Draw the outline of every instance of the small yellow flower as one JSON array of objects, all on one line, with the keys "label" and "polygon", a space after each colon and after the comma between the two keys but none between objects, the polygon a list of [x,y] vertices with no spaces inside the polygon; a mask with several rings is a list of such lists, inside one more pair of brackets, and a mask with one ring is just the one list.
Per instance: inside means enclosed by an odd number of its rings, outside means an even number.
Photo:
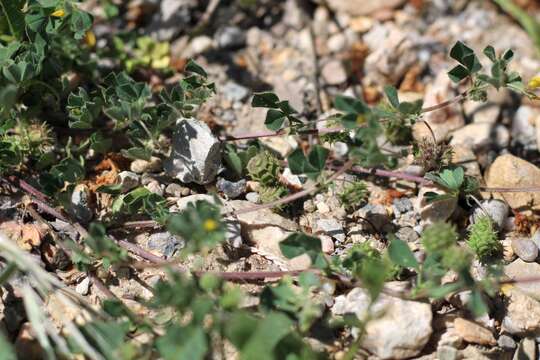
[{"label": "small yellow flower", "polygon": [[59,9],[57,10],[52,13],[51,14],[52,17],[55,17],[60,18],[65,16],[65,12],[64,9]]},{"label": "small yellow flower", "polygon": [[508,295],[510,292],[513,287],[514,289],[514,285],[510,284],[505,284],[500,287],[500,291],[505,295]]},{"label": "small yellow flower", "polygon": [[540,88],[540,75],[539,75],[532,77],[528,84],[529,89],[535,89]]},{"label": "small yellow flower", "polygon": [[215,220],[211,219],[206,219],[203,225],[205,231],[210,232],[216,230],[218,226],[218,224]]},{"label": "small yellow flower", "polygon": [[95,34],[91,31],[87,31],[85,35],[85,43],[90,47],[94,47],[96,44],[96,38]]},{"label": "small yellow flower", "polygon": [[359,125],[362,125],[366,123],[366,119],[364,115],[359,114],[356,119],[356,123]]}]

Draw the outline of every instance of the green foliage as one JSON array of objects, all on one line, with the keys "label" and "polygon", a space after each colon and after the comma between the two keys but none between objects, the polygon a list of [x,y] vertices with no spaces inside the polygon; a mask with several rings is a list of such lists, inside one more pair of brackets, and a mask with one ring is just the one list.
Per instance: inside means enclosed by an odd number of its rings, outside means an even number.
[{"label": "green foliage", "polygon": [[[224,154],[224,160],[228,168],[232,171],[236,178],[240,178],[247,174],[247,167],[250,160],[258,154],[258,148],[255,146],[249,146],[246,150],[242,151],[238,151],[234,146],[230,144],[226,144]],[[253,164],[254,176],[258,176],[256,175],[259,174],[259,166],[264,167],[259,164]]]},{"label": "green foliage", "polygon": [[258,93],[254,94],[251,105],[254,107],[260,107],[269,109],[266,116],[265,123],[268,129],[275,131],[280,130],[287,119],[290,127],[294,129],[302,125],[302,122],[298,119],[296,110],[292,108],[288,101],[281,101],[275,93],[266,92],[264,93]]},{"label": "green foliage", "polygon": [[394,162],[390,156],[383,154],[376,139],[383,134],[384,130],[381,124],[381,119],[382,115],[381,111],[370,108],[363,100],[345,96],[337,96],[334,103],[335,108],[342,112],[338,118],[345,129],[352,130],[351,140],[349,144],[350,147],[349,156],[357,160],[361,165],[366,166],[390,165]]},{"label": "green foliage", "polygon": [[479,187],[477,180],[469,176],[465,176],[463,167],[457,167],[452,169],[445,169],[438,173],[429,173],[425,175],[425,178],[444,188],[446,192],[445,194],[439,194],[432,192],[427,192],[425,195],[429,202],[443,200],[451,198],[458,198],[461,194],[468,195],[477,192]]},{"label": "green foliage", "polygon": [[257,153],[255,147],[251,147],[245,152],[238,154],[237,163],[239,165],[245,163],[247,158],[247,164],[245,168],[250,178],[260,183],[259,198],[262,203],[269,203],[279,199],[288,194],[288,190],[280,181],[281,173],[283,169],[278,158],[273,155],[268,151],[264,150]]},{"label": "green foliage", "polygon": [[265,186],[273,186],[279,183],[279,177],[282,171],[282,168],[278,159],[268,151],[263,151],[251,157],[246,166],[247,171],[252,180],[256,181]]},{"label": "green foliage", "polygon": [[497,237],[497,233],[489,216],[481,216],[476,219],[474,223],[470,225],[467,243],[479,259],[484,262],[495,256],[500,254],[502,250],[502,246]]},{"label": "green foliage", "polygon": [[280,249],[283,254],[286,258],[291,259],[301,255],[306,254],[310,257],[313,266],[319,268],[323,268],[327,266],[327,262],[322,252],[322,246],[320,241],[318,238],[309,236],[303,233],[298,232],[290,235],[284,240],[279,243]]},{"label": "green foliage", "polygon": [[450,52],[450,57],[461,63],[448,72],[448,74],[451,80],[457,83],[466,78],[471,76],[480,71],[482,67],[479,60],[472,49],[468,47],[464,44],[462,42],[458,41],[453,47]]},{"label": "green foliage", "polygon": [[368,197],[368,191],[365,182],[357,180],[351,183],[346,184],[341,191],[337,195],[340,202],[346,209],[350,210],[355,209],[364,205]]},{"label": "green foliage", "polygon": [[329,150],[316,144],[306,157],[300,148],[295,150],[287,157],[288,164],[293,174],[305,174],[309,179],[316,180],[320,176],[326,164],[326,160],[329,154]]},{"label": "green foliage", "polygon": [[314,292],[320,284],[319,279],[312,273],[301,273],[298,280],[299,287],[294,285],[292,278],[288,277],[283,278],[276,286],[266,287],[261,294],[261,306],[266,311],[281,311],[296,319],[300,331],[304,333],[308,331],[315,321],[322,317],[324,306],[316,301]]},{"label": "green foliage", "polygon": [[133,40],[126,37],[116,36],[113,40],[117,56],[118,56],[127,72],[131,73],[138,68],[151,68],[157,70],[165,70],[169,66],[170,60],[170,45],[166,42],[158,42],[148,36],[139,37]]},{"label": "green foliage", "polygon": [[439,222],[432,225],[428,227],[422,232],[421,239],[422,244],[425,249],[427,253],[441,253],[452,246],[456,245],[457,240],[458,236],[455,229],[452,225],[443,222]]},{"label": "green foliage", "polygon": [[527,96],[531,98],[536,98],[536,96],[526,89],[519,74],[508,69],[508,65],[514,56],[513,50],[507,50],[501,55],[497,57],[495,49],[491,46],[487,46],[483,51],[484,54],[492,63],[490,75],[481,73],[482,67],[478,58],[472,49],[458,41],[451,50],[450,57],[461,63],[448,72],[450,79],[455,82],[458,83],[467,78],[471,80],[472,86],[467,93],[472,100],[479,101],[487,101],[487,95],[486,88],[491,85],[498,90],[501,88],[507,88],[521,95]]},{"label": "green foliage", "polygon": [[218,207],[205,201],[198,201],[194,204],[189,204],[186,210],[178,214],[174,214],[168,217],[167,222],[167,229],[172,233],[180,236],[185,239],[189,239],[186,243],[184,250],[187,253],[191,253],[205,251],[212,248],[221,243],[225,240],[225,226],[221,220],[220,211]]},{"label": "green foliage", "polygon": [[388,103],[386,104],[380,104],[376,110],[381,118],[385,120],[384,125],[383,125],[386,138],[393,144],[409,144],[412,139],[412,124],[420,117],[423,104],[421,99],[414,102],[400,102],[396,88],[392,86],[385,86],[384,90]]},{"label": "green foliage", "polygon": [[[89,235],[84,240],[84,244],[89,248],[91,252],[88,256],[93,260],[101,260],[106,271],[111,265],[118,263],[125,262],[128,258],[126,250],[121,248],[106,235],[106,231],[104,226],[96,223],[91,223],[89,229]],[[88,263],[90,259],[83,257],[78,265],[84,269]]]},{"label": "green foliage", "polygon": [[394,238],[389,245],[388,250],[389,258],[396,264],[405,267],[419,268],[418,262],[412,253],[407,243],[397,238]]},{"label": "green foliage", "polygon": [[[126,194],[118,196],[115,200],[112,206],[112,210],[114,215],[125,214],[144,214],[153,218],[161,223],[165,222],[169,213],[166,204],[166,200],[161,196],[151,192],[146,187],[139,187]],[[110,191],[110,187],[105,191]]]}]

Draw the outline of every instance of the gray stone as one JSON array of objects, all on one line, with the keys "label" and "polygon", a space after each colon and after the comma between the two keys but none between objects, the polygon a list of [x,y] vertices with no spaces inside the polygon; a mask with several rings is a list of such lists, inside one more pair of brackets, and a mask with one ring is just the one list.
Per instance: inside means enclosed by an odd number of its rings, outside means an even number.
[{"label": "gray stone", "polygon": [[515,349],[517,345],[515,341],[511,336],[504,334],[500,336],[499,337],[497,341],[498,346],[502,348],[503,349],[510,350]]},{"label": "gray stone", "polygon": [[148,172],[159,172],[162,168],[162,163],[160,158],[156,157],[152,157],[149,161],[141,159],[137,159],[133,161],[130,165],[130,170],[135,173],[140,174]]},{"label": "gray stone", "polygon": [[244,100],[249,94],[249,89],[237,83],[232,81],[228,81],[221,89],[221,91],[226,99],[232,102],[236,102]]},{"label": "gray stone", "polygon": [[131,190],[139,185],[139,177],[135,172],[127,171],[123,171],[118,174],[118,176],[122,187],[121,192],[125,193]]},{"label": "gray stone", "polygon": [[[364,218],[369,221],[379,230],[390,221],[386,208],[382,205],[378,204],[368,204],[356,211],[356,213],[362,218]],[[365,229],[368,229],[369,231],[373,231],[370,224],[366,224],[365,220],[360,219]]]},{"label": "gray stone", "polygon": [[513,360],[536,360],[536,343],[534,339],[527,337],[522,340],[519,345],[514,355]]},{"label": "gray stone", "polygon": [[216,33],[216,41],[219,48],[224,49],[236,49],[240,48],[244,46],[246,42],[246,37],[244,32],[239,28],[235,26],[227,26],[219,29]]},{"label": "gray stone", "polygon": [[419,237],[418,233],[416,232],[414,228],[408,226],[404,226],[399,228],[399,229],[395,234],[398,238],[404,241],[411,243],[415,242]]},{"label": "gray stone", "polygon": [[537,246],[540,250],[540,229],[536,231],[535,232],[532,236],[531,239]]},{"label": "gray stone", "polygon": [[90,207],[89,200],[90,202],[90,192],[87,186],[83,184],[78,184],[74,189],[71,196],[70,202],[66,210],[70,215],[74,217],[80,222],[85,224],[91,221],[93,217],[93,213]]},{"label": "gray stone", "polygon": [[240,248],[243,242],[242,240],[241,227],[240,222],[235,219],[231,217],[223,220],[225,224],[226,230],[226,240],[232,247],[236,248]]},{"label": "gray stone", "polygon": [[519,258],[526,262],[533,262],[538,256],[539,249],[535,243],[529,239],[525,239],[521,238],[522,239],[513,239],[511,245],[514,252]]},{"label": "gray stone", "polygon": [[[298,225],[293,221],[274,213],[269,209],[260,209],[260,210],[239,214],[238,213],[237,218],[241,225],[242,231],[256,251],[282,268],[289,270],[305,270],[311,265],[310,257],[306,254],[290,259],[285,258],[280,249],[279,243],[298,230]],[[238,210],[253,206],[249,201],[233,200],[227,203],[233,210]]]},{"label": "gray stone", "polygon": [[432,314],[431,305],[424,303],[404,300],[381,294],[374,304],[370,307],[371,300],[368,292],[361,288],[355,288],[346,295],[338,296],[331,310],[334,315],[342,315],[351,313],[356,315],[361,322],[369,315],[374,317],[367,323],[362,341],[362,346],[382,359],[403,359],[412,357],[419,354],[428,341],[432,333]]},{"label": "gray stone", "polygon": [[165,170],[171,176],[185,183],[194,182],[198,184],[206,184],[214,180],[221,164],[221,148],[219,140],[214,136],[208,126],[203,122],[192,118],[190,119],[180,119],[177,124],[172,139],[172,148],[171,153],[165,164]]},{"label": "gray stone", "polygon": [[179,197],[184,196],[183,193],[186,188],[187,190],[187,188],[175,183],[169,183],[165,189],[165,194],[176,197]]},{"label": "gray stone", "polygon": [[75,287],[76,292],[84,296],[85,294],[86,296],[89,292],[90,280],[88,277],[85,277],[78,285],[77,283],[76,289]]},{"label": "gray stone", "polygon": [[194,54],[195,55],[203,53],[211,49],[213,45],[213,41],[210,37],[206,36],[197,36],[191,40],[189,47],[193,55]]},{"label": "gray stone", "polygon": [[537,148],[536,143],[537,142],[535,124],[540,117],[540,111],[536,108],[526,105],[522,105],[517,111],[512,122],[511,133],[513,141],[523,146],[527,149],[533,150]]},{"label": "gray stone", "polygon": [[405,2],[404,0],[387,0],[383,1],[377,0],[333,0],[328,2],[328,6],[334,11],[346,14],[350,16],[362,16],[369,15],[378,11],[386,9],[391,9],[395,8],[399,6]]},{"label": "gray stone", "polygon": [[247,201],[254,203],[259,203],[259,194],[256,192],[248,192],[245,197]]},{"label": "gray stone", "polygon": [[402,197],[404,198],[397,198],[393,200],[393,204],[392,204],[394,212],[396,215],[397,218],[400,214],[405,213],[413,209],[413,205],[410,199],[408,198]]},{"label": "gray stone", "polygon": [[337,60],[332,60],[324,65],[321,70],[322,77],[327,84],[332,85],[339,85],[343,83],[347,80],[347,74],[345,69],[341,61]]},{"label": "gray stone", "polygon": [[[521,259],[517,259],[504,267],[504,271],[505,275],[512,279],[519,280],[517,279],[537,278],[540,274],[540,264],[533,262],[526,262]],[[526,294],[535,298],[540,299],[540,282],[528,282],[522,283],[518,282],[513,285],[519,289]]]},{"label": "gray stone", "polygon": [[335,219],[319,219],[316,223],[316,232],[322,232],[327,235],[334,238],[339,242],[345,241],[345,233],[342,224]]},{"label": "gray stone", "polygon": [[509,287],[507,288],[503,288],[503,294],[507,297],[506,314],[502,321],[502,329],[508,333],[515,335],[533,334],[536,336],[540,336],[540,302],[526,294],[516,287]]},{"label": "gray stone", "polygon": [[439,346],[437,349],[437,359],[440,360],[457,360],[458,358],[458,351],[456,348],[449,346],[443,345],[445,346]]},{"label": "gray stone", "polygon": [[439,188],[430,186],[423,186],[419,192],[418,196],[415,203],[415,207],[421,218],[427,225],[439,221],[447,221],[453,213],[457,205],[457,199],[454,197],[447,199],[429,203],[426,197],[426,193],[431,192],[442,194],[445,192]]},{"label": "gray stone", "polygon": [[472,222],[475,222],[479,217],[487,215],[490,217],[498,229],[503,229],[507,218],[509,213],[509,206],[502,200],[493,199],[491,200],[486,200],[481,202],[482,207],[477,207],[474,212],[472,218]]},{"label": "gray stone", "polygon": [[168,232],[160,232],[152,234],[148,239],[147,246],[150,250],[158,251],[159,253],[167,258],[173,256],[176,251],[184,246],[184,241],[183,239]]},{"label": "gray stone", "polygon": [[150,32],[161,41],[170,40],[181,31],[181,29],[189,25],[192,17],[193,8],[197,6],[197,1],[193,0],[163,0],[158,2],[159,4],[159,11],[155,13],[154,21],[152,23],[149,28]]},{"label": "gray stone", "polygon": [[161,185],[160,185],[158,181],[154,180],[145,185],[145,188],[149,190],[150,192],[160,196],[163,196],[164,191],[164,187]]},{"label": "gray stone", "polygon": [[236,182],[232,182],[227,180],[223,178],[218,178],[216,185],[218,190],[223,193],[226,197],[230,199],[234,199],[245,193],[246,189],[246,180],[242,179]]}]

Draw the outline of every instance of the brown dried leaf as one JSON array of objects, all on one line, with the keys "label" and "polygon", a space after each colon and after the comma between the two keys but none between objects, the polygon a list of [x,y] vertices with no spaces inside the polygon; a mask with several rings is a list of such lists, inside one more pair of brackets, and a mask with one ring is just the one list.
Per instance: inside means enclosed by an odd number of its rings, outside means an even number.
[{"label": "brown dried leaf", "polygon": [[46,227],[35,224],[25,224],[14,221],[8,221],[0,224],[0,231],[4,232],[9,238],[16,242],[21,249],[26,250],[30,250],[34,247],[39,246],[43,237],[47,231]]}]

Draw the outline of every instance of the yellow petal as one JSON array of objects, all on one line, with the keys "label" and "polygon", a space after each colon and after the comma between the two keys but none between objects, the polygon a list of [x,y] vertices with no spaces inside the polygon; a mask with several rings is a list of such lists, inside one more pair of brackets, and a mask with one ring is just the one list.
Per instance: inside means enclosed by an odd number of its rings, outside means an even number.
[{"label": "yellow petal", "polygon": [[212,219],[208,219],[204,222],[203,226],[205,230],[209,232],[213,231],[217,229],[218,225],[216,221]]},{"label": "yellow petal", "polygon": [[56,17],[60,18],[65,16],[65,12],[64,9],[59,9],[55,11],[51,14],[52,17]]},{"label": "yellow petal", "polygon": [[96,38],[95,34],[91,31],[87,31],[85,35],[85,43],[90,47],[94,47],[96,44]]},{"label": "yellow petal", "polygon": [[532,77],[528,84],[528,87],[531,89],[535,89],[540,88],[540,75],[539,75]]},{"label": "yellow petal", "polygon": [[501,292],[505,295],[507,295],[511,292],[509,291],[515,286],[511,284],[503,284],[500,288]]},{"label": "yellow petal", "polygon": [[362,125],[366,123],[366,119],[364,115],[359,114],[356,119],[356,123],[359,125]]},{"label": "yellow petal", "polygon": [[170,63],[170,58],[169,56],[165,56],[160,59],[156,59],[152,61],[152,68],[157,69],[164,69],[168,67]]}]

